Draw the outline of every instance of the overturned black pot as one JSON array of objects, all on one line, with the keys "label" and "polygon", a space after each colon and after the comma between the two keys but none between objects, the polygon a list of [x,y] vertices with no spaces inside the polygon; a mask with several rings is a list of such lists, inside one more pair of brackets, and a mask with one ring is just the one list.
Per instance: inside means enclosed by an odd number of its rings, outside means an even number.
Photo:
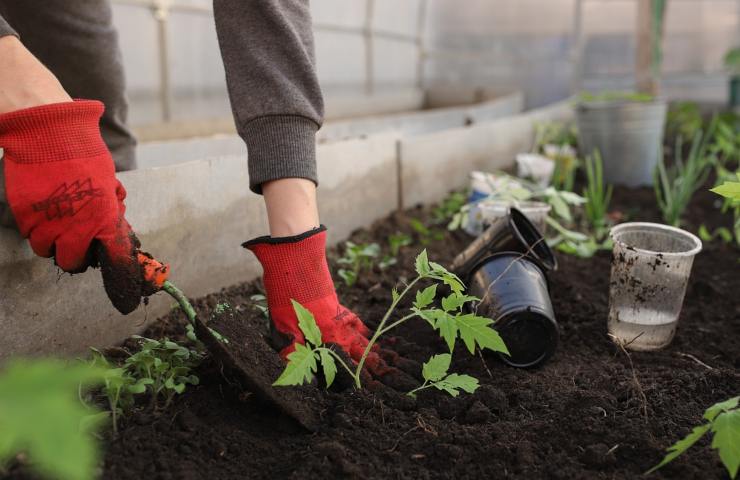
[{"label": "overturned black pot", "polygon": [[495,320],[493,327],[500,333],[511,355],[500,355],[503,361],[512,366],[523,368],[535,367],[543,363],[552,356],[556,349],[559,335],[558,328],[551,302],[545,268],[535,259],[524,255],[520,252],[500,252],[488,256],[482,259],[473,267],[467,277],[468,293],[481,299],[476,308],[477,314]]},{"label": "overturned black pot", "polygon": [[542,234],[522,212],[515,208],[511,208],[508,216],[500,218],[493,223],[462,252],[454,259],[450,269],[462,278],[468,277],[471,273],[473,268],[485,257],[493,253],[508,251],[518,252],[532,257],[542,264],[547,270],[556,270],[557,262],[553,252],[547,244]]}]

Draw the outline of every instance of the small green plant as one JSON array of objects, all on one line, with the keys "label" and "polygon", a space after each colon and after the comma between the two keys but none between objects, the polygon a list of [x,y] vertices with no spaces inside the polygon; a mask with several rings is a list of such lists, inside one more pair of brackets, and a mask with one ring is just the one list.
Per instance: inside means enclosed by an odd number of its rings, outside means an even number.
[{"label": "small green plant", "polygon": [[[393,289],[391,304],[383,317],[354,369],[330,348],[324,345],[320,332],[311,313],[296,302],[292,302],[306,341],[305,345],[296,344],[296,350],[288,356],[288,365],[274,384],[280,386],[298,385],[312,381],[318,369],[318,364],[322,366],[327,385],[331,385],[337,371],[336,361],[353,377],[356,388],[361,388],[361,373],[369,353],[380,337],[412,318],[420,317],[426,320],[445,340],[450,351],[453,351],[456,339],[460,338],[472,355],[476,348],[485,349],[509,354],[500,336],[491,326],[493,320],[470,313],[463,313],[463,307],[469,302],[477,301],[479,299],[463,294],[464,285],[459,278],[437,263],[428,261],[426,249],[416,257],[415,268],[418,276],[410,281],[400,293]],[[423,280],[435,282],[423,290],[417,290],[415,300],[409,313],[396,320],[391,319],[400,301],[413,290],[417,283]],[[446,284],[452,293],[441,300],[442,308],[434,308],[437,284]],[[459,384],[460,389],[464,387],[473,388],[472,382]],[[459,377],[453,377],[450,382],[457,381]]]},{"label": "small green plant", "polygon": [[264,294],[255,294],[250,296],[250,300],[253,302],[252,307],[257,311],[265,318],[269,318],[269,310],[267,304],[267,300]]},{"label": "small green plant", "polygon": [[416,218],[411,218],[409,221],[409,225],[412,229],[418,235],[420,243],[425,246],[434,241],[438,241],[444,239],[444,233],[440,231],[427,227],[422,221]]},{"label": "small green plant", "polygon": [[195,385],[199,384],[199,378],[192,373],[192,369],[198,365],[204,356],[201,352],[181,345],[168,339],[156,340],[138,336],[134,336],[140,343],[141,349],[127,358],[124,363],[124,367],[138,382],[142,382],[151,396],[151,404],[153,408],[166,408],[170,405],[176,394],[181,394],[185,389],[187,385]]},{"label": "small green plant", "polygon": [[390,255],[395,258],[399,253],[402,247],[408,246],[413,243],[412,237],[402,232],[398,232],[393,234],[388,237],[388,242],[390,250]]},{"label": "small green plant", "polygon": [[667,169],[661,151],[656,168],[654,186],[658,205],[663,215],[663,219],[672,226],[680,226],[681,217],[695,192],[702,186],[709,176],[711,165],[706,156],[707,137],[700,130],[694,137],[686,162],[682,160],[682,138],[678,136],[676,143],[674,165]]},{"label": "small green plant", "polygon": [[20,453],[25,453],[29,459],[29,468],[45,478],[68,480],[93,479],[99,457],[99,450],[94,434],[103,425],[104,417],[96,410],[85,406],[78,397],[78,391],[100,384],[103,378],[101,369],[85,363],[71,364],[56,360],[14,360],[7,363],[0,374],[0,473],[10,460]]},{"label": "small green plant", "polygon": [[646,473],[651,473],[669,463],[682,454],[707,433],[711,432],[713,436],[711,448],[718,450],[719,456],[729,475],[732,479],[736,478],[740,464],[740,409],[738,405],[740,397],[735,397],[725,401],[714,404],[705,411],[703,417],[707,422],[694,428],[688,435],[667,449],[668,453],[661,462]]},{"label": "small green plant", "polygon": [[610,185],[604,188],[603,177],[603,165],[601,157],[598,151],[595,151],[592,157],[588,157],[585,162],[587,179],[587,184],[583,191],[583,195],[586,199],[585,208],[585,216],[597,238],[602,238],[605,233],[607,225],[607,219],[608,207],[611,199],[613,187]]},{"label": "small green plant", "polygon": [[677,103],[671,106],[667,114],[666,123],[666,130],[672,137],[677,136],[684,138],[693,138],[698,131],[702,129],[703,125],[703,119],[698,104],[694,102],[687,101]]},{"label": "small green plant", "polygon": [[103,372],[103,383],[101,391],[106,399],[110,413],[111,421],[114,433],[118,433],[118,420],[121,416],[129,413],[135,404],[135,396],[145,393],[147,386],[154,381],[150,378],[136,378],[127,368],[114,366],[107,359],[99,350],[91,347],[92,355],[91,365],[101,368]]},{"label": "small green plant", "polygon": [[[729,173],[722,173],[723,183],[711,189],[711,191],[725,198],[722,209],[723,212],[733,211],[733,230],[736,243],[740,247],[740,172],[736,172],[736,176],[739,181],[737,182],[730,180]],[[726,242],[728,235],[724,235],[720,234]]]},{"label": "small green plant", "polygon": [[576,147],[578,133],[574,123],[551,121],[549,122],[539,122],[535,124],[535,139],[532,151],[538,153],[543,153],[545,145],[555,145],[560,147],[566,145],[572,147]]},{"label": "small green plant", "polygon": [[446,392],[454,397],[458,396],[461,390],[473,394],[480,384],[477,379],[469,375],[452,373],[448,373],[449,368],[452,358],[450,354],[441,354],[431,357],[429,361],[423,364],[422,375],[424,379],[424,383],[407,394],[414,397],[416,393],[427,388],[433,387]]},{"label": "small green plant", "polygon": [[467,202],[468,195],[467,192],[452,192],[440,202],[432,211],[434,224],[447,224],[453,217]]},{"label": "small green plant", "polygon": [[348,240],[345,244],[345,252],[344,256],[338,259],[336,263],[346,265],[350,268],[345,269],[343,268],[338,270],[338,274],[343,280],[348,287],[354,286],[361,272],[372,268],[374,260],[380,255],[380,248],[377,243],[365,244],[356,244]]},{"label": "small green plant", "polygon": [[725,65],[728,69],[733,75],[740,75],[740,47],[736,47],[728,51],[725,55],[723,60]]}]

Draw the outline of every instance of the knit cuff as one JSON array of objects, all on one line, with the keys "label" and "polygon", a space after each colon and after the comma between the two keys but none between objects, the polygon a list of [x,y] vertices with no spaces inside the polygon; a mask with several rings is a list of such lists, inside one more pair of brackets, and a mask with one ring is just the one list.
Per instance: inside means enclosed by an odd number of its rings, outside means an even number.
[{"label": "knit cuff", "polygon": [[13,161],[19,163],[37,163],[94,157],[108,153],[100,134],[99,120],[104,110],[104,105],[100,101],[86,100],[76,100],[72,102],[64,102],[44,105],[18,110],[0,115],[0,145],[5,151],[5,161]]},{"label": "knit cuff", "polygon": [[319,126],[313,121],[305,117],[294,115],[277,115],[260,117],[247,123],[241,130],[242,135],[247,145],[250,183],[250,189],[256,193],[261,194],[263,183],[274,180],[286,178],[303,178],[308,179],[318,184],[315,153],[315,135]]},{"label": "knit cuff", "polygon": [[0,15],[0,37],[8,36],[10,35],[18,37],[18,35],[8,23]]}]

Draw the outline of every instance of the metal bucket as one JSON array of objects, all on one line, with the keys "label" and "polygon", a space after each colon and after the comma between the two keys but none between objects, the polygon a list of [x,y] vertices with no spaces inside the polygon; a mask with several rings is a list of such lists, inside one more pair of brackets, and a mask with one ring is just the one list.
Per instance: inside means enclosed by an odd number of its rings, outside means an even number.
[{"label": "metal bucket", "polygon": [[591,155],[595,149],[599,151],[603,159],[604,181],[608,183],[624,185],[632,187],[637,186],[652,185],[654,172],[660,153],[668,104],[663,100],[655,100],[650,102],[608,101],[580,102],[576,107],[576,117],[579,133],[579,148],[582,156]]},{"label": "metal bucket", "polygon": [[511,355],[500,355],[501,359],[510,365],[521,368],[535,367],[543,363],[553,355],[558,342],[559,332],[549,294],[549,288],[544,268],[535,260],[518,252],[502,252],[490,256],[480,261],[473,271],[469,282],[468,293],[481,299],[477,307],[477,314],[495,320],[493,327],[499,332]]}]

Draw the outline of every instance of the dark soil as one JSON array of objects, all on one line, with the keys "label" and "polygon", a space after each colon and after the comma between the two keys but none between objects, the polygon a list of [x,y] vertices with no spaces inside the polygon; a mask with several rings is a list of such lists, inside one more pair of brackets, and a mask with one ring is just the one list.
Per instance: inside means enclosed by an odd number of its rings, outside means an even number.
[{"label": "dark soil", "polygon": [[[626,354],[609,340],[606,330],[610,259],[609,251],[586,260],[558,253],[559,270],[551,275],[552,299],[561,332],[559,349],[545,367],[525,371],[503,365],[494,355],[470,356],[464,348],[456,349],[452,370],[477,376],[482,385],[477,392],[453,399],[438,391],[424,391],[415,399],[387,388],[326,394],[319,429],[311,434],[278,410],[260,402],[238,387],[212,359],[200,366],[201,386],[189,388],[168,411],[156,416],[142,412],[125,421],[117,438],[108,441],[103,479],[332,478],[492,478],[617,479],[636,478],[661,459],[665,448],[689,432],[709,405],[740,393],[740,263],[740,250],[713,242],[696,259],[676,337],[669,347],[659,352]],[[413,259],[420,248],[418,235],[414,245],[403,249],[395,266],[365,274],[354,288],[339,287],[340,298],[372,327],[378,322],[390,300],[389,290],[412,276]],[[727,474],[706,440],[650,478],[727,479]],[[419,363],[432,354],[445,351],[445,346],[423,321],[411,321],[402,326],[385,346]],[[249,296],[260,291],[258,282],[233,287],[198,301],[198,309],[206,318],[218,302],[227,301],[251,328],[267,335],[267,321],[255,309]],[[612,207],[623,219],[660,221],[651,189],[616,189]],[[410,232],[408,218],[431,219],[429,209],[418,208],[395,215],[351,236],[355,242],[376,241],[386,247],[388,235],[399,231]],[[717,212],[714,195],[701,191],[689,210],[687,228],[695,231],[701,222],[712,228],[729,223],[729,218]],[[463,233],[450,233],[426,245],[431,259],[446,264],[470,241]],[[150,328],[148,335],[179,337],[185,318],[177,311]]]}]

